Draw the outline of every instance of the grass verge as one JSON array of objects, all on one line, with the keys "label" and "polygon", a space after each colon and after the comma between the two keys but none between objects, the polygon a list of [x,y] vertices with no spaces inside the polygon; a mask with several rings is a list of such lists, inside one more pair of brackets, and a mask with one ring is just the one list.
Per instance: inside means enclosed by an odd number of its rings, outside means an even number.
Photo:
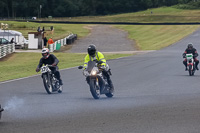
[{"label": "grass verge", "polygon": [[[39,53],[13,53],[7,57],[0,60],[0,74],[1,72],[0,78],[0,82],[3,81],[20,78],[30,76],[38,74],[35,71],[41,57],[41,54]],[[81,65],[83,65],[85,54],[81,54],[65,53],[54,53],[54,55],[56,55],[60,62],[58,66],[61,69],[73,67]],[[132,54],[105,54],[105,57],[107,60],[122,57],[129,56]]]},{"label": "grass verge", "polygon": [[190,22],[200,22],[200,10],[196,9],[197,10],[178,9],[177,6],[173,6],[171,7],[166,7],[154,8],[143,11],[136,12],[130,13],[125,13],[113,15],[99,16],[87,16],[79,17],[61,18],[54,18],[51,20],[49,21],[65,21],[84,22],[131,22],[150,23],[163,23],[167,22],[171,23],[176,22],[174,23],[181,22],[179,23]]},{"label": "grass verge", "polygon": [[133,26],[127,25],[115,25],[115,27],[128,31],[129,35],[129,38],[136,41],[137,45],[138,46],[140,50],[158,50],[162,48],[166,47],[176,42],[195,31],[195,30],[200,27],[197,25],[140,25],[142,26],[136,25],[131,25]]}]

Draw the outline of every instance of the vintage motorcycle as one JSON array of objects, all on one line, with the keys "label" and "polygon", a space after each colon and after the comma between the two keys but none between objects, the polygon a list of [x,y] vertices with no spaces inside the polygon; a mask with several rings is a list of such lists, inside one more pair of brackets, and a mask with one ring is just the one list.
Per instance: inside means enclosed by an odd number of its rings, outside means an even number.
[{"label": "vintage motorcycle", "polygon": [[[108,84],[107,79],[103,74],[102,72],[104,69],[100,64],[103,62],[101,61],[89,61],[87,67],[83,72],[84,76],[85,76],[88,83],[90,87],[90,91],[94,99],[99,99],[101,94],[105,94],[108,97],[113,97],[114,93],[114,88],[111,89]],[[83,69],[83,66],[79,66],[78,69]],[[110,69],[109,71],[110,75],[111,75]]]},{"label": "vintage motorcycle", "polygon": [[186,54],[185,58],[187,59],[187,68],[189,72],[189,75],[192,76],[194,75],[196,69],[195,68],[195,63],[193,58],[193,54]]},{"label": "vintage motorcycle", "polygon": [[4,110],[1,106],[0,104],[0,118],[1,120],[2,113]]},{"label": "vintage motorcycle", "polygon": [[54,92],[62,93],[62,87],[59,82],[60,81],[56,78],[55,74],[53,74],[50,68],[50,67],[54,67],[56,66],[48,65],[44,65],[46,66],[42,66],[40,70],[41,70],[43,81],[45,89],[48,94],[50,94]]}]

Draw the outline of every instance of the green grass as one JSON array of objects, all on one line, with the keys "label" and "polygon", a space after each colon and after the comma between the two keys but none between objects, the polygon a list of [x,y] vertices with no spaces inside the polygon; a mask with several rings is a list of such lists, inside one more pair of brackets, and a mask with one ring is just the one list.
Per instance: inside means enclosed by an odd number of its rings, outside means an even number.
[{"label": "green grass", "polygon": [[114,26],[129,32],[129,38],[136,41],[137,45],[138,46],[140,50],[158,50],[162,48],[166,47],[176,42],[195,31],[199,26],[195,25],[172,25],[168,26],[164,25],[143,25],[139,26],[121,25],[116,25],[118,26]]},{"label": "green grass", "polygon": [[[195,31],[199,26],[195,25],[172,25],[168,26],[164,25],[140,25],[115,25],[115,27],[125,30],[129,33],[129,38],[135,40],[139,49],[142,50],[157,50],[163,48],[172,44],[176,42]],[[200,10],[186,10],[178,9],[170,7],[162,7],[164,8],[150,9],[145,11],[134,13],[121,14],[108,16],[90,17],[79,17],[70,19],[70,21],[96,21],[100,22],[104,21],[117,22],[187,22],[200,21]],[[24,77],[34,75],[36,74],[35,69],[42,55],[38,53],[15,53],[10,57],[1,59],[0,64],[0,81],[2,81]],[[45,26],[54,26],[55,30],[53,36],[54,39],[60,39],[66,36],[70,33],[74,33],[78,34],[78,37],[84,37],[88,35],[90,31],[87,27],[87,25],[83,25],[79,24],[78,25],[70,24],[43,24],[27,22],[3,21],[3,23],[7,23],[10,25],[10,29],[19,31],[23,33],[23,35],[27,35],[28,32],[36,31],[38,26],[42,27]],[[60,53],[54,53],[60,61],[59,65],[60,69],[62,69],[77,66],[83,64],[84,54]],[[105,54],[106,59],[111,59],[131,55],[129,54]],[[66,18],[62,19],[66,21]],[[48,36],[52,36],[50,33]],[[150,13],[152,10],[153,14]]]},{"label": "green grass", "polygon": [[45,30],[49,30],[51,25],[52,26],[54,26],[54,31],[52,34],[51,31],[46,31],[47,38],[51,37],[55,40],[61,39],[67,36],[71,33],[78,34],[78,36],[79,38],[84,37],[88,35],[90,31],[86,27],[86,25],[78,24],[79,25],[71,24],[63,24],[43,23],[24,22],[9,21],[0,21],[0,23],[7,23],[9,25],[9,29],[11,30],[15,30],[21,32],[28,40],[28,32],[37,32],[37,28],[39,27],[42,28],[44,26],[49,28]]},{"label": "green grass", "polygon": [[[149,9],[144,11],[137,12],[131,13],[126,13],[113,15],[99,16],[89,16],[79,17],[61,18],[54,18],[50,21],[55,21],[57,20],[64,21],[68,21],[87,22],[135,22],[146,23],[151,22],[155,23],[162,22],[160,23],[169,22],[181,22],[179,23],[188,22],[200,22],[200,10],[191,10],[181,9],[177,9],[176,6],[172,6],[174,7],[165,7]],[[151,11],[153,12],[151,15]]]},{"label": "green grass", "polygon": [[[37,74],[35,71],[41,57],[41,54],[39,53],[15,53],[11,55],[9,55],[11,56],[0,61],[0,81],[4,81],[14,79],[25,77]],[[68,68],[77,66],[82,65],[83,65],[85,54],[81,54],[63,53],[54,53],[59,60],[60,61],[59,65],[58,65],[60,69]],[[132,54],[105,54],[105,58],[108,60],[110,59],[114,59],[120,57],[130,56]]]}]

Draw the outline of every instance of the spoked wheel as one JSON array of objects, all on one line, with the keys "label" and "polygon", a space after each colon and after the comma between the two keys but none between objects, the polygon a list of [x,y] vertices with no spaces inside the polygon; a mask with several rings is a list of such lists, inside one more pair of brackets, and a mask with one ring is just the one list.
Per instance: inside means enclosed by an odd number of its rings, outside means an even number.
[{"label": "spoked wheel", "polygon": [[57,87],[58,93],[62,93],[63,88],[62,85],[61,86],[58,80],[57,82]]},{"label": "spoked wheel", "polygon": [[53,91],[51,83],[48,78],[47,75],[43,75],[43,81],[45,89],[48,94],[51,94]]},{"label": "spoked wheel", "polygon": [[59,89],[58,88],[58,93],[62,93],[63,88],[62,87],[61,85]]},{"label": "spoked wheel", "polygon": [[98,87],[95,80],[90,80],[90,90],[92,95],[94,99],[99,99],[100,97],[100,90],[99,85]]}]

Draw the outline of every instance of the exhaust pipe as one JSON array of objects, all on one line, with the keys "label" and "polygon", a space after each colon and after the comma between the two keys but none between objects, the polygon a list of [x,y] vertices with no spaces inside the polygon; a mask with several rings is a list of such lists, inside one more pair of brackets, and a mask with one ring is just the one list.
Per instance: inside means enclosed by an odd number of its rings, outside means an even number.
[{"label": "exhaust pipe", "polygon": [[2,111],[4,111],[3,107],[2,109],[0,104],[0,118],[1,120]]}]

